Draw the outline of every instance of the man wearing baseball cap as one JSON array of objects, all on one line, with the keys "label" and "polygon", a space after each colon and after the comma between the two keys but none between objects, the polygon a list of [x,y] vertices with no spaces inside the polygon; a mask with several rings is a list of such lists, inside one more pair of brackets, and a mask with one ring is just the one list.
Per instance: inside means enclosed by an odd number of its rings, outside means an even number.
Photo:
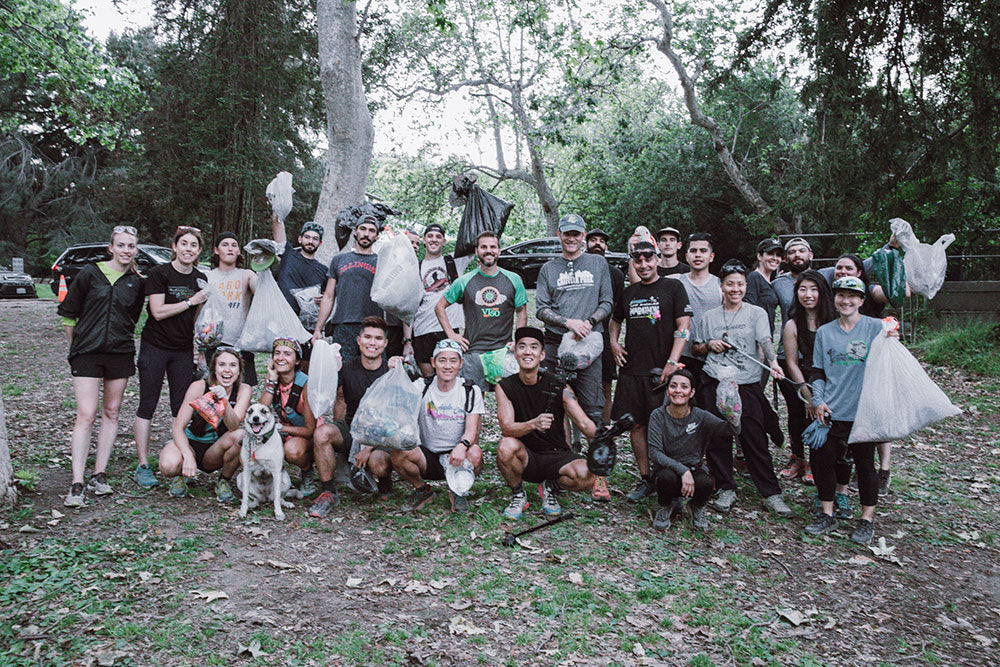
[{"label": "man wearing baseball cap", "polygon": [[690,266],[678,260],[678,253],[682,246],[681,238],[679,230],[668,225],[658,230],[656,234],[657,244],[660,255],[659,264],[657,270],[659,277],[690,272]]},{"label": "man wearing baseball cap", "polygon": [[[601,257],[583,252],[586,227],[583,218],[576,214],[567,214],[559,220],[558,235],[562,248],[562,256],[547,261],[539,271],[536,292],[537,317],[545,323],[545,348],[547,364],[557,364],[557,350],[564,335],[569,331],[577,341],[595,331],[601,333],[613,307],[613,294],[608,262]],[[577,379],[572,385],[586,414],[596,425],[602,423],[604,400],[602,385],[602,362],[599,357],[586,368],[577,370]]]}]

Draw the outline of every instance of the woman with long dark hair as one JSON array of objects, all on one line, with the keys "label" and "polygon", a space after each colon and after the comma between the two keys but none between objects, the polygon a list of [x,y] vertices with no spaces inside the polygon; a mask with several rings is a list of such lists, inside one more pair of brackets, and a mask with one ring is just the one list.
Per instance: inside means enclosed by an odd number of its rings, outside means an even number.
[{"label": "woman with long dark hair", "polygon": [[149,317],[142,331],[138,361],[140,386],[138,407],[134,430],[139,464],[135,472],[136,483],[145,488],[156,486],[157,480],[148,464],[148,449],[151,421],[156,409],[165,375],[168,382],[172,416],[176,417],[194,375],[194,324],[199,306],[207,300],[207,294],[197,283],[198,279],[205,280],[207,276],[196,268],[202,245],[201,233],[196,227],[180,226],[175,232],[172,244],[173,256],[170,262],[150,269],[146,284]]},{"label": "woman with long dark hair", "polygon": [[66,297],[57,309],[66,330],[76,406],[76,417],[71,439],[72,485],[63,503],[70,508],[84,504],[84,474],[92,429],[96,419],[102,385],[101,425],[93,474],[87,488],[98,496],[113,493],[106,477],[106,469],[118,430],[118,416],[128,378],[135,374],[135,353],[134,332],[144,299],[143,277],[137,271],[134,261],[137,251],[137,233],[134,227],[118,226],[113,229],[109,246],[111,257],[108,261],[87,265],[71,283]]}]

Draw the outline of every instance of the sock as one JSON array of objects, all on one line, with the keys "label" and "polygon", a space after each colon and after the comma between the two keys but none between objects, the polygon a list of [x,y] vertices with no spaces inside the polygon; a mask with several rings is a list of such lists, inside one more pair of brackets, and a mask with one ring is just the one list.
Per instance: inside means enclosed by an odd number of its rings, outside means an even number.
[{"label": "sock", "polygon": [[377,478],[377,484],[378,492],[391,492],[392,488],[392,483],[391,476],[386,476]]},{"label": "sock", "polygon": [[323,492],[328,492],[332,494],[336,491],[335,483],[333,479],[321,482],[321,487]]},{"label": "sock", "polygon": [[518,484],[516,487],[512,486],[510,487],[513,495],[516,495],[524,493],[523,486],[522,484]]}]

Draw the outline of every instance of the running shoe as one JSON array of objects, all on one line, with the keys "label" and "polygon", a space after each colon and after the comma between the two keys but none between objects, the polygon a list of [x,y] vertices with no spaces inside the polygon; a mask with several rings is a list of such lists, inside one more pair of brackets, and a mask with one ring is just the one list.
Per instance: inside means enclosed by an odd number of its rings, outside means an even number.
[{"label": "running shoe", "polygon": [[308,498],[315,494],[319,491],[319,485],[314,468],[311,467],[302,473],[299,491],[300,490],[303,498]]},{"label": "running shoe", "polygon": [[158,485],[158,481],[148,464],[142,464],[137,466],[134,474],[134,478],[137,484],[144,488],[152,488]]},{"label": "running shoe", "polygon": [[521,519],[523,512],[529,505],[526,493],[522,488],[512,494],[511,500],[508,506],[502,514],[507,518],[517,520]]},{"label": "running shoe", "polygon": [[846,494],[840,493],[839,492],[835,494],[834,511],[834,516],[839,519],[849,519],[853,518],[853,510],[850,505],[849,499]]},{"label": "running shoe", "polygon": [[887,496],[890,492],[891,471],[887,470],[878,470],[879,487],[878,492],[879,496]]},{"label": "running shoe", "polygon": [[454,513],[458,513],[463,514],[468,512],[469,508],[469,501],[468,496],[461,496],[449,491],[451,501],[452,511]]},{"label": "running shoe", "polygon": [[594,483],[592,489],[592,498],[595,500],[605,502],[610,502],[611,498],[607,485],[606,477],[595,477]]},{"label": "running shoe", "polygon": [[186,496],[188,492],[187,482],[185,476],[179,475],[172,479],[169,488],[169,496],[177,498],[182,498]]},{"label": "running shoe", "polygon": [[325,518],[331,509],[339,504],[340,500],[339,495],[336,491],[332,492],[326,491],[322,491],[316,499],[308,511],[309,517],[321,518]]},{"label": "running shoe", "polygon": [[556,516],[562,513],[562,509],[556,498],[557,489],[553,488],[553,483],[550,481],[546,481],[538,485],[538,491],[541,498],[541,508],[544,514],[551,516]]},{"label": "running shoe", "polygon": [[719,491],[711,502],[712,508],[722,513],[726,513],[730,511],[737,499],[736,491],[731,489],[727,489]]},{"label": "running shoe", "polygon": [[810,465],[805,461],[804,468],[801,478],[803,483],[810,486],[814,486],[815,482],[813,474],[812,474]]},{"label": "running shoe", "polygon": [[402,511],[410,512],[417,511],[427,504],[432,499],[433,493],[433,489],[426,483],[420,488],[415,489],[404,503],[402,507]]},{"label": "running shoe", "polygon": [[858,492],[858,479],[856,469],[852,474],[851,480],[848,485],[848,488],[851,492],[856,493]]},{"label": "running shoe", "polygon": [[96,496],[103,496],[112,494],[114,489],[107,483],[106,474],[104,471],[99,473],[94,473],[91,477],[86,488]]},{"label": "running shoe", "polygon": [[694,503],[693,501],[689,501],[688,506],[691,517],[691,523],[694,529],[700,531],[708,530],[709,525],[704,504],[699,505]]},{"label": "running shoe", "polygon": [[671,518],[673,511],[673,507],[672,504],[667,506],[660,506],[656,513],[652,524],[654,529],[660,531],[665,531],[669,529],[671,525]]},{"label": "running shoe", "polygon": [[233,501],[234,495],[229,481],[220,477],[216,483],[215,488],[217,501],[221,503],[228,503]]},{"label": "running shoe", "polygon": [[866,545],[870,544],[873,537],[874,527],[873,521],[862,519],[858,521],[855,529],[851,535],[851,540],[859,544]]},{"label": "running shoe", "polygon": [[763,501],[765,506],[774,513],[782,517],[790,517],[794,514],[790,507],[784,502],[782,495],[778,493],[765,498]]},{"label": "running shoe", "polygon": [[73,483],[69,492],[64,499],[64,507],[80,507],[84,505],[84,485],[81,483]]},{"label": "running shoe", "polygon": [[838,525],[837,519],[830,515],[823,513],[818,516],[814,521],[805,528],[805,532],[810,535],[817,536],[828,533],[836,529]]},{"label": "running shoe", "polygon": [[778,477],[782,479],[795,479],[802,475],[804,470],[807,466],[805,460],[793,455],[790,456],[788,463],[785,468],[778,473]]},{"label": "running shoe", "polygon": [[626,499],[630,502],[637,502],[653,494],[655,490],[650,481],[646,477],[642,477],[631,491],[627,494]]}]

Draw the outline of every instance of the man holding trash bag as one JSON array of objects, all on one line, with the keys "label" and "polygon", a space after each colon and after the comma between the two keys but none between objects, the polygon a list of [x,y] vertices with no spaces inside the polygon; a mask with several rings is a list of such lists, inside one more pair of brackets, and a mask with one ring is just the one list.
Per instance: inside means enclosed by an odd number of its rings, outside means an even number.
[{"label": "man holding trash bag", "polygon": [[[465,273],[447,289],[435,307],[435,314],[447,337],[459,343],[464,351],[462,377],[472,380],[484,391],[488,391],[492,383],[487,380],[482,359],[487,354],[506,349],[511,339],[512,325],[520,327],[527,323],[527,294],[519,276],[498,266],[497,262],[500,250],[498,235],[490,230],[478,235],[476,250],[479,265],[477,270]],[[448,305],[461,302],[466,326],[464,335],[456,332],[447,315]]]},{"label": "man holding trash bag", "polygon": [[282,293],[297,315],[300,311],[300,307],[293,294],[294,291],[314,286],[322,286],[326,279],[327,269],[322,263],[315,259],[315,255],[323,241],[324,228],[321,224],[311,221],[304,223],[298,239],[300,250],[296,251],[287,239],[284,221],[275,214],[272,217],[272,228],[273,238],[276,243],[284,246],[276,277],[276,281]]},{"label": "man holding trash bag", "polygon": [[552,386],[552,376],[539,373],[539,366],[545,357],[543,332],[535,327],[521,327],[516,330],[514,352],[520,371],[503,379],[496,385],[497,415],[502,435],[497,450],[497,464],[512,493],[512,498],[503,516],[519,520],[529,503],[522,482],[538,483],[542,512],[552,517],[562,512],[556,496],[559,490],[588,491],[593,488],[595,477],[588,468],[587,460],[573,451],[567,443],[563,423],[565,415],[589,438],[595,437],[597,428],[577,401],[572,389],[567,386]]},{"label": "man holding trash bag", "polygon": [[[545,323],[545,351],[548,365],[556,366],[558,360],[557,351],[565,333],[570,332],[576,341],[588,336],[592,331],[601,332],[613,306],[613,293],[608,263],[603,258],[583,252],[586,227],[582,216],[569,213],[560,219],[557,232],[562,248],[562,256],[548,261],[541,268],[538,276],[536,294],[537,317]],[[604,404],[601,357],[599,356],[586,367],[576,371],[576,380],[571,384],[586,414],[596,424],[601,424]]]},{"label": "man holding trash bag", "polygon": [[345,361],[358,355],[356,340],[362,328],[362,322],[368,317],[383,317],[383,311],[370,297],[378,259],[372,248],[379,235],[379,221],[371,215],[361,218],[354,230],[355,246],[352,251],[344,251],[334,256],[330,264],[325,287],[313,336],[313,341],[323,337],[325,324],[332,311],[332,343],[340,343],[343,357]]},{"label": "man holding trash bag", "polygon": [[415,489],[403,506],[403,511],[418,511],[433,498],[433,489],[426,481],[448,480],[452,512],[463,513],[468,510],[468,488],[453,489],[457,475],[467,479],[456,482],[463,486],[470,476],[476,475],[482,470],[483,453],[478,443],[481,420],[485,410],[481,389],[470,381],[460,379],[459,372],[464,360],[460,343],[444,338],[434,346],[431,363],[436,374],[428,378],[419,378],[413,383],[423,393],[418,421],[421,445],[410,450],[394,451],[390,453],[393,469]]},{"label": "man holding trash bag", "polygon": [[[337,452],[349,457],[354,448],[350,427],[365,392],[379,378],[384,375],[398,358],[386,361],[383,354],[387,344],[387,325],[381,317],[366,317],[361,324],[361,329],[353,344],[355,354],[350,357],[342,356],[344,360],[340,373],[336,401],[334,407],[334,422],[321,425],[315,431],[313,453],[322,491],[308,512],[311,516],[323,519],[340,501],[334,482]],[[377,479],[377,491],[380,498],[387,497],[391,492],[391,464],[388,453],[364,446],[354,453],[354,466],[365,470]]]}]

